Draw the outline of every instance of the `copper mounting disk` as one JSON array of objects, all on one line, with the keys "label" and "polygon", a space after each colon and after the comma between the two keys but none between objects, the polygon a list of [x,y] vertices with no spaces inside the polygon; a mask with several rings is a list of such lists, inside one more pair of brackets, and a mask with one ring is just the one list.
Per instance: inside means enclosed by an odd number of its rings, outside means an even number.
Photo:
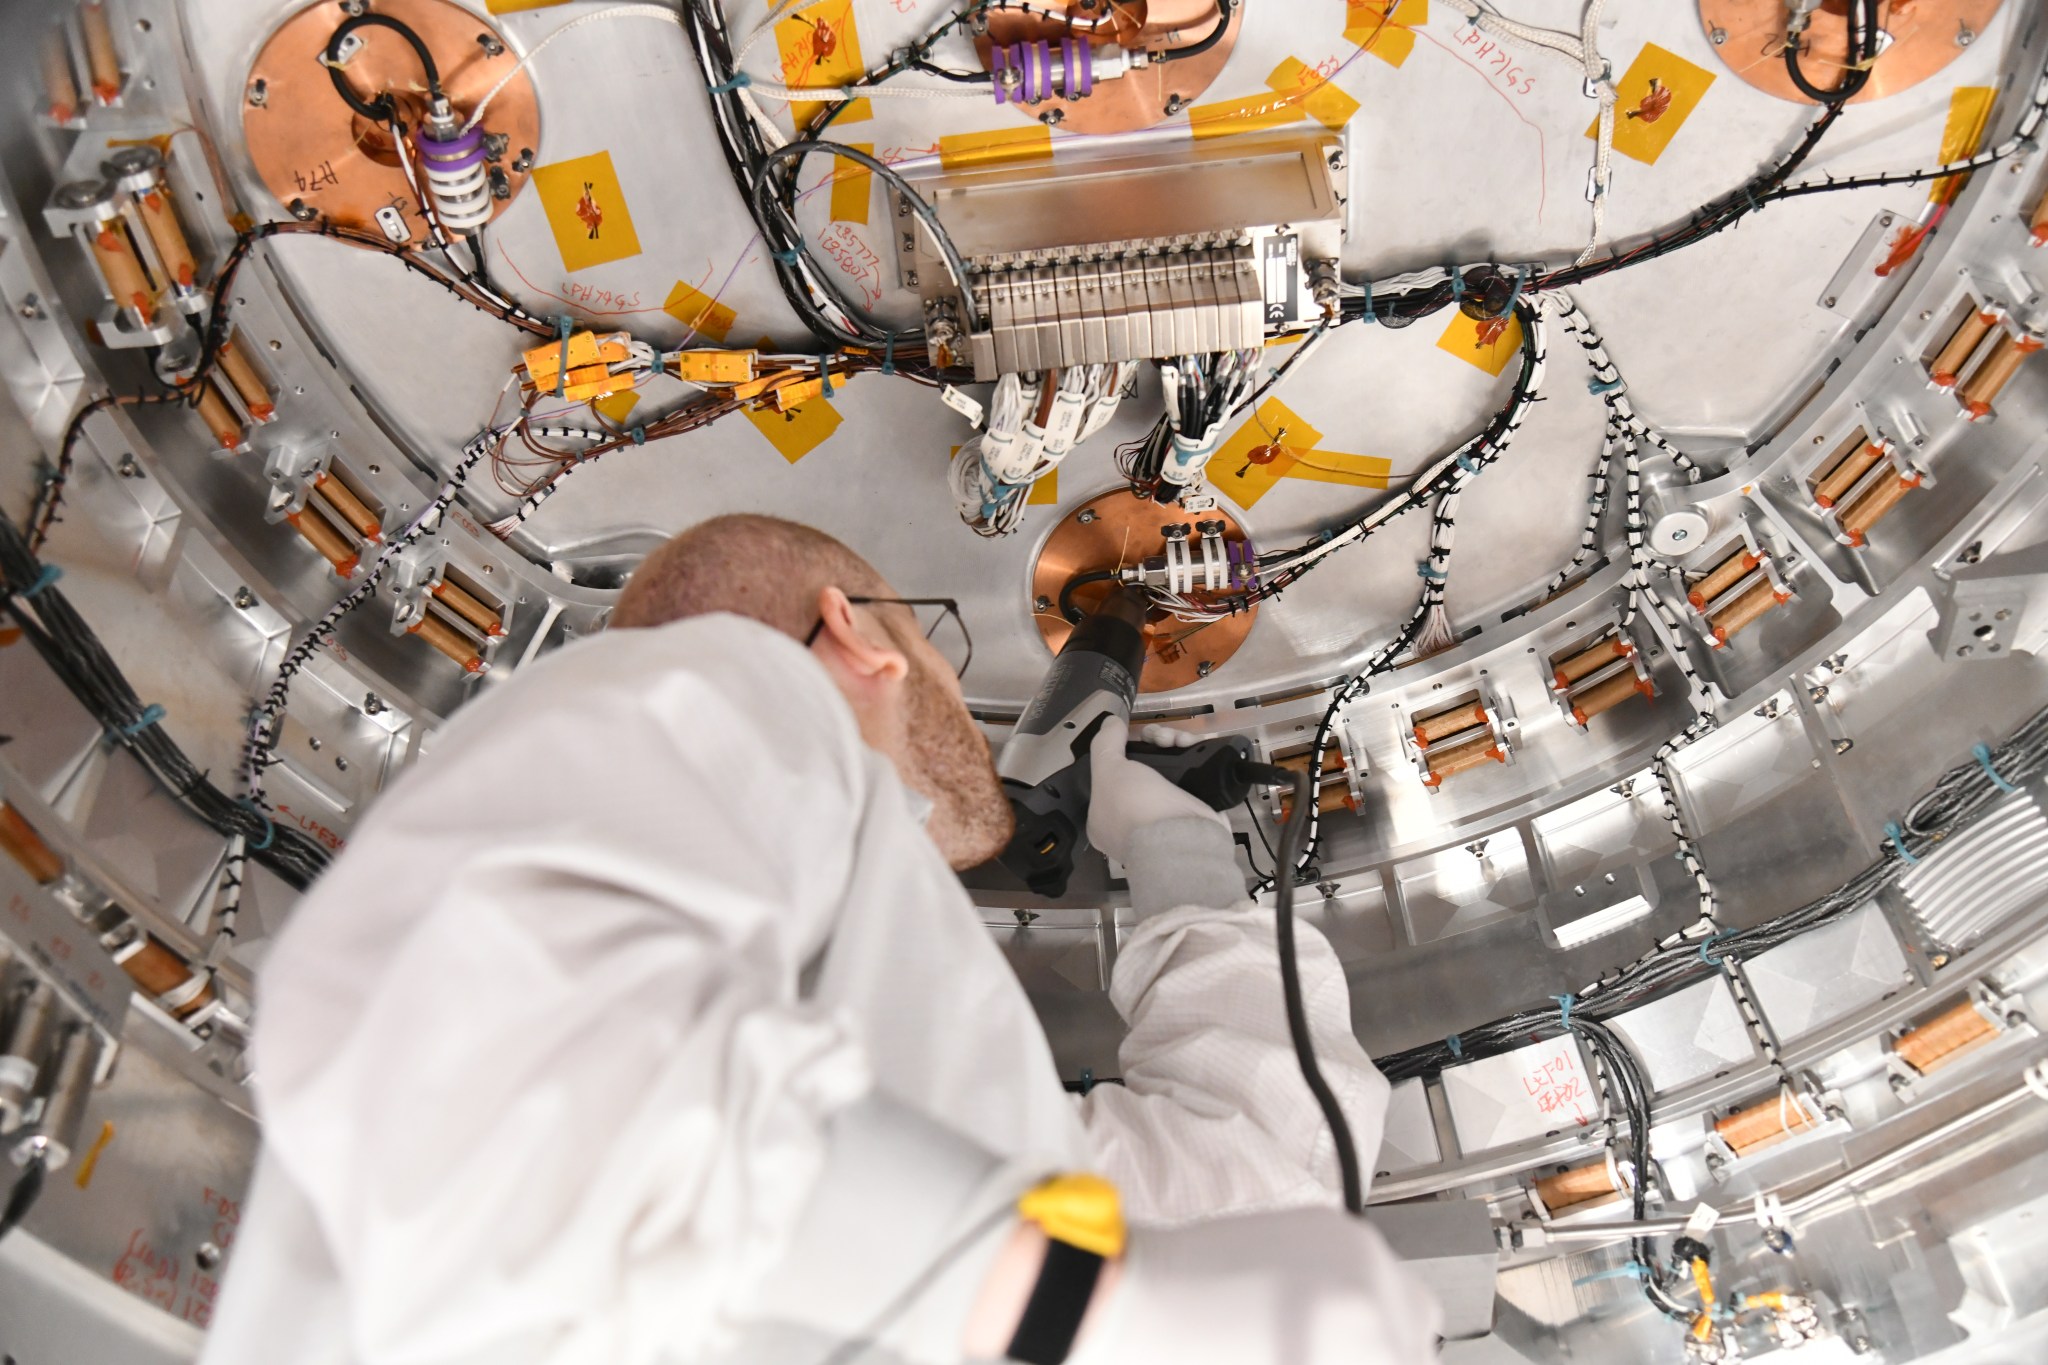
[{"label": "copper mounting disk", "polygon": [[[1073,18],[1064,20],[1037,13],[992,9],[987,13],[988,31],[974,40],[984,68],[988,68],[993,45],[1058,40],[1071,35],[1114,44],[1125,49],[1194,44],[1213,27],[1217,11],[1213,0],[1043,0],[1044,7],[1064,9]],[[1243,23],[1244,5],[1235,9],[1228,28],[1214,48],[1187,60],[1158,63],[1099,84],[1083,99],[1073,101],[1057,98],[1013,107],[1027,116],[1039,118],[1058,110],[1055,122],[1062,131],[1091,135],[1149,128],[1185,108],[1207,90],[1225,66]]]},{"label": "copper mounting disk", "polygon": [[[1942,71],[1981,35],[2000,7],[2001,0],[1894,0],[1881,11],[1881,22],[1890,39],[1871,68],[1868,82],[1849,104],[1881,99],[1911,87]],[[1794,87],[1783,60],[1787,7],[1783,0],[1699,0],[1702,28],[1732,72],[1758,90],[1790,102],[1815,103]],[[1848,7],[1851,0],[1826,0],[1813,14],[1802,45],[1802,68],[1809,80],[1824,89],[1838,80],[1848,52]]]},{"label": "copper mounting disk", "polygon": [[[296,203],[337,223],[381,232],[394,240],[401,225],[410,240],[425,240],[425,226],[386,127],[356,114],[337,94],[321,57],[346,12],[331,0],[322,0],[295,13],[276,29],[261,48],[245,82],[242,124],[250,156],[266,187],[288,208]],[[445,92],[463,116],[519,61],[499,32],[477,15],[449,0],[379,0],[374,11],[412,26],[435,57]],[[367,99],[390,91],[408,128],[419,126],[427,95],[417,56],[399,34],[373,26],[356,31],[363,45],[342,68],[356,91]],[[522,72],[491,100],[482,128],[507,139],[501,166],[515,198],[529,176],[523,169],[540,147],[537,100],[526,73]],[[500,213],[510,199],[494,202]]]},{"label": "copper mounting disk", "polygon": [[[1030,581],[1035,621],[1050,651],[1058,653],[1073,627],[1057,613],[1060,590],[1076,576],[1094,570],[1114,570],[1165,553],[1164,526],[1186,524],[1192,539],[1196,522],[1213,519],[1225,522],[1225,541],[1240,542],[1247,537],[1236,516],[1221,508],[1196,515],[1134,496],[1127,488],[1120,488],[1098,496],[1064,514],[1039,550]],[[1166,692],[1184,687],[1213,672],[1237,651],[1253,627],[1257,606],[1214,623],[1184,622],[1161,615],[1149,620],[1144,631],[1148,653],[1140,687],[1142,693]],[[1106,583],[1090,583],[1075,590],[1073,602],[1084,609],[1094,606],[1108,590]]]}]

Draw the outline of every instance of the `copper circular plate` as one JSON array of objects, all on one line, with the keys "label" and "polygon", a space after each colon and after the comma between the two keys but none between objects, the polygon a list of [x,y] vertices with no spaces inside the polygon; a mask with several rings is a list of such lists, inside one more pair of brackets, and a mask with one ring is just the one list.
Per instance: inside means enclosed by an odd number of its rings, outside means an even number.
[{"label": "copper circular plate", "polygon": [[[1030,581],[1035,621],[1050,651],[1057,653],[1073,629],[1054,607],[1035,611],[1035,599],[1042,597],[1056,605],[1062,588],[1077,575],[1093,570],[1112,570],[1164,553],[1166,525],[1188,524],[1191,539],[1195,522],[1217,518],[1225,523],[1225,540],[1238,543],[1247,537],[1238,519],[1225,509],[1195,514],[1137,497],[1121,487],[1067,511],[1039,550]],[[1205,661],[1213,672],[1237,651],[1255,623],[1255,607],[1215,623],[1192,623],[1161,616],[1146,624],[1147,657],[1139,691],[1143,693],[1167,692],[1204,678]],[[1094,606],[1108,590],[1107,584],[1092,583],[1075,590],[1073,601],[1084,609]]]},{"label": "copper circular plate", "polygon": [[[1848,103],[1862,103],[1898,93],[1934,76],[1958,57],[1985,31],[2003,0],[1892,0],[1881,12],[1883,26],[1890,39],[1871,68],[1868,83]],[[1786,0],[1699,0],[1702,27],[1725,64],[1746,83],[1779,99],[1806,104],[1815,103],[1794,86],[1784,63]],[[1848,54],[1848,0],[1826,0],[1812,18],[1802,45],[1802,68],[1810,81],[1825,89],[1837,79]]]},{"label": "copper circular plate", "polygon": [[[1029,41],[1057,41],[1071,34],[1114,43],[1124,49],[1187,45],[1196,42],[1213,27],[1217,11],[1214,0],[1040,0],[1045,7],[1065,9],[1071,20],[1012,10],[989,10],[987,34],[976,36],[976,48],[986,70],[993,46]],[[1085,134],[1104,134],[1146,128],[1169,118],[1168,102],[1176,97],[1175,112],[1196,100],[1222,72],[1241,29],[1245,6],[1239,3],[1224,34],[1214,48],[1187,60],[1158,63],[1098,85],[1082,100],[1047,99],[1034,104],[1010,106],[1035,119],[1057,109],[1060,130]]]},{"label": "copper circular plate", "polygon": [[[288,208],[295,200],[337,223],[395,235],[375,218],[379,210],[395,208],[410,240],[424,240],[427,232],[386,128],[360,117],[339,97],[320,58],[346,13],[335,0],[322,0],[290,16],[266,41],[248,74],[242,107],[244,133],[252,161],[267,188]],[[373,12],[401,21],[418,33],[436,60],[444,90],[463,117],[519,61],[499,32],[479,16],[448,0],[378,0]],[[417,56],[401,35],[378,26],[356,30],[364,45],[341,69],[364,99],[392,93],[408,126],[416,126],[427,95]],[[540,128],[536,97],[523,71],[492,99],[482,126],[486,132],[506,136],[506,153],[501,161],[515,198],[529,176],[513,166],[538,152]],[[495,211],[502,212],[509,200],[496,201]]]}]

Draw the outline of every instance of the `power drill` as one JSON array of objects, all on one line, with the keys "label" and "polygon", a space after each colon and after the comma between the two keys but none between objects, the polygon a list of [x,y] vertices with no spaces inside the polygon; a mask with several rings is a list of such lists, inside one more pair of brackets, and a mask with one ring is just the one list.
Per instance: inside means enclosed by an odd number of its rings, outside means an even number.
[{"label": "power drill", "polygon": [[[1117,582],[1102,603],[1076,625],[998,759],[997,768],[1015,815],[1015,834],[999,858],[1037,894],[1056,898],[1064,893],[1085,835],[1086,813],[1092,785],[1090,747],[1104,719],[1114,716],[1129,721],[1146,654],[1142,629],[1147,605],[1141,593]],[[1218,811],[1243,803],[1250,791],[1248,739],[1226,736],[1181,749],[1133,742],[1126,752]]]}]

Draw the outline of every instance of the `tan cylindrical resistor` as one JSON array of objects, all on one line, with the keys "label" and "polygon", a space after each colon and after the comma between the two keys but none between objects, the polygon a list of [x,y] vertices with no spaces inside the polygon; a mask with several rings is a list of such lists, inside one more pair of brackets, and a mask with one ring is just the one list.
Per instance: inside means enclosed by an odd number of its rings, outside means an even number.
[{"label": "tan cylindrical resistor", "polygon": [[[1317,793],[1316,806],[1319,813],[1327,814],[1340,809],[1357,811],[1357,803],[1345,783],[1334,783],[1323,786]],[[1293,808],[1292,793],[1283,792],[1280,801],[1281,820],[1285,821],[1291,816]]]},{"label": "tan cylindrical resistor", "polygon": [[2002,317],[2002,310],[1988,306],[1977,308],[1967,315],[1942,346],[1929,366],[1930,381],[1934,387],[1945,390],[1954,388],[1969,360]]},{"label": "tan cylindrical resistor", "polygon": [[1787,1091],[1738,1111],[1715,1122],[1716,1131],[1738,1155],[1745,1155],[1817,1126],[1817,1122],[1800,1096]]},{"label": "tan cylindrical resistor", "polygon": [[231,333],[220,345],[217,355],[220,370],[227,378],[252,420],[265,423],[275,416],[275,408],[267,383],[251,358],[239,345],[236,336]]},{"label": "tan cylindrical resistor", "polygon": [[118,305],[134,309],[145,325],[153,325],[155,318],[154,296],[146,271],[120,218],[105,220],[92,229],[92,252],[113,297]]},{"label": "tan cylindrical resistor", "polygon": [[183,293],[196,289],[196,262],[166,189],[159,188],[137,196],[134,203],[171,283]]},{"label": "tan cylindrical resistor", "polygon": [[63,27],[53,27],[46,35],[42,51],[42,72],[49,115],[54,122],[68,125],[78,116],[80,96]]},{"label": "tan cylindrical resistor", "polygon": [[1506,755],[1489,734],[1476,740],[1446,749],[1430,751],[1427,756],[1429,773],[1423,780],[1425,786],[1436,789],[1446,777],[1490,762],[1506,763]]},{"label": "tan cylindrical resistor", "polygon": [[101,105],[111,105],[120,97],[122,83],[121,71],[108,17],[102,0],[84,0],[79,9],[80,26],[85,45],[93,94]]},{"label": "tan cylindrical resistor", "polygon": [[1540,1178],[1534,1182],[1534,1190],[1543,1207],[1553,1215],[1574,1206],[1620,1192],[1625,1186],[1611,1154],[1602,1160]]},{"label": "tan cylindrical resistor", "polygon": [[481,672],[484,666],[482,659],[470,641],[456,629],[429,612],[406,633],[416,635],[462,666],[466,672]]},{"label": "tan cylindrical resistor", "polygon": [[136,986],[176,1017],[183,1019],[197,1013],[215,999],[214,987],[207,977],[197,972],[170,948],[154,937],[144,934],[137,945],[126,953],[116,953],[116,960]]},{"label": "tan cylindrical resistor", "polygon": [[1573,717],[1582,727],[1592,717],[1611,709],[1633,695],[1654,696],[1654,687],[1650,680],[1639,676],[1631,670],[1606,679],[1590,687],[1573,698],[1571,708]]},{"label": "tan cylindrical resistor", "polygon": [[367,541],[376,542],[382,539],[381,523],[378,517],[344,484],[330,473],[321,473],[313,484],[313,490],[334,514],[337,522],[351,527]]},{"label": "tan cylindrical resistor", "polygon": [[2031,245],[2037,249],[2048,244],[2048,190],[2044,190],[2030,217],[2030,231]]},{"label": "tan cylindrical resistor", "polygon": [[8,804],[0,801],[0,849],[22,866],[38,884],[47,885],[61,877],[66,869],[63,860],[22,816]]},{"label": "tan cylindrical resistor", "polygon": [[443,578],[431,591],[449,610],[488,636],[498,636],[504,634],[500,615],[472,594]]},{"label": "tan cylindrical resistor", "polygon": [[300,511],[286,513],[285,518],[316,550],[329,560],[337,576],[345,579],[352,576],[358,565],[358,556],[343,534],[310,504]]},{"label": "tan cylindrical resistor", "polygon": [[1703,609],[1706,605],[1738,582],[1761,563],[1761,557],[1745,547],[1720,563],[1688,591],[1688,600],[1695,609]]},{"label": "tan cylindrical resistor", "polygon": [[1711,617],[1709,623],[1715,646],[1724,646],[1735,634],[1790,597],[1789,593],[1781,592],[1772,581],[1766,579],[1759,582],[1735,601]]},{"label": "tan cylindrical resistor", "polygon": [[245,441],[246,433],[242,423],[217,387],[210,381],[204,381],[196,406],[197,411],[224,450],[237,448]]},{"label": "tan cylindrical resistor", "polygon": [[1624,636],[1617,634],[1555,664],[1553,677],[1556,688],[1564,688],[1618,659],[1629,657],[1634,653],[1634,645]]},{"label": "tan cylindrical resistor", "polygon": [[1975,421],[1991,413],[1995,399],[2029,356],[2047,344],[2038,336],[2008,334],[1999,339],[1992,350],[1959,390],[1958,395],[1968,420]]},{"label": "tan cylindrical resistor", "polygon": [[1884,446],[1876,441],[1868,439],[1846,454],[1817,484],[1814,494],[1815,503],[1822,508],[1831,508],[1884,456]]},{"label": "tan cylindrical resistor", "polygon": [[1418,747],[1423,748],[1462,731],[1486,724],[1485,710],[1481,703],[1475,702],[1414,722],[1413,729]]},{"label": "tan cylindrical resistor", "polygon": [[1866,543],[1868,531],[1903,499],[1907,493],[1921,484],[1921,477],[1917,474],[1883,479],[1849,506],[1842,509],[1839,519],[1843,530],[1843,539],[1852,546],[1860,546]]},{"label": "tan cylindrical resistor", "polygon": [[1924,1075],[1957,1058],[1964,1052],[1998,1036],[2000,1030],[1984,1014],[1975,1001],[1966,1001],[1902,1035],[1892,1045],[1892,1052],[1915,1071]]}]

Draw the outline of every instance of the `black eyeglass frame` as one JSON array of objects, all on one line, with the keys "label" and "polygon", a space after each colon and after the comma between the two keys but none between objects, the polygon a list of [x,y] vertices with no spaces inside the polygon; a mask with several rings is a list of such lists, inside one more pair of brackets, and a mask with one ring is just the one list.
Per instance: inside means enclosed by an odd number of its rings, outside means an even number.
[{"label": "black eyeglass frame", "polygon": [[[966,655],[956,672],[956,678],[962,679],[971,663],[973,652],[972,638],[955,598],[925,598],[876,597],[848,595],[847,599],[850,605],[902,605],[909,608],[928,606],[942,608],[944,613],[950,615],[960,629],[966,648]],[[805,638],[805,648],[811,648],[826,624],[822,615]],[[942,615],[924,633],[928,642],[946,618]]]}]

